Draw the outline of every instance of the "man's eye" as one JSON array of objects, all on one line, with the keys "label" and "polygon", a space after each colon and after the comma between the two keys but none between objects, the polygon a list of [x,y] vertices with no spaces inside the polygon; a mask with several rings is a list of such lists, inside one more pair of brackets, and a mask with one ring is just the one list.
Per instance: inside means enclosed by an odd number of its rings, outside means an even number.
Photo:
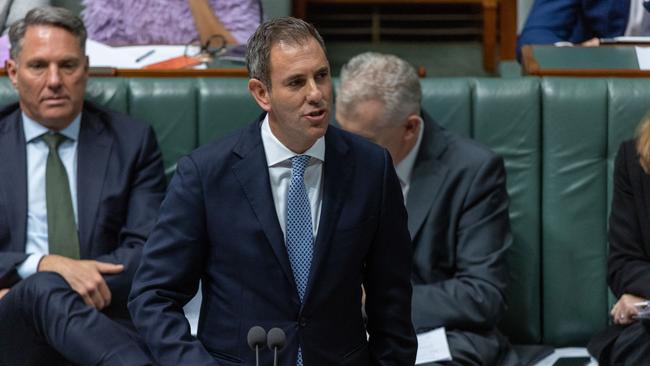
[{"label": "man's eye", "polygon": [[288,86],[293,87],[297,87],[302,85],[303,84],[301,80],[292,80],[288,82]]},{"label": "man's eye", "polygon": [[60,67],[63,69],[67,70],[71,70],[75,69],[78,65],[77,63],[73,62],[65,62],[67,63],[63,63]]},{"label": "man's eye", "polygon": [[46,66],[46,64],[44,63],[31,63],[27,66],[31,69],[36,69],[36,70],[40,69],[44,69]]}]

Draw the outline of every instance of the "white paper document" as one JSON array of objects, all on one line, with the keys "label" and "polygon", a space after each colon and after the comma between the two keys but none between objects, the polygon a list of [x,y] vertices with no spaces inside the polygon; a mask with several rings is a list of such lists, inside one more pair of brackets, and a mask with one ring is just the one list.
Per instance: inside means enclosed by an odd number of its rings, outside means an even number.
[{"label": "white paper document", "polygon": [[[125,69],[138,69],[147,65],[184,55],[186,46],[182,45],[146,45],[130,46],[112,47],[89,39],[86,43],[86,52],[89,57],[90,67],[109,67]],[[188,52],[192,54],[198,52],[198,47],[194,46],[190,46]]]},{"label": "white paper document", "polygon": [[638,46],[636,47],[635,48],[640,71],[641,70],[650,70],[650,47],[644,47]]},{"label": "white paper document", "polygon": [[441,327],[428,332],[422,333],[417,335],[418,345],[416,360],[416,365],[432,362],[443,361],[448,361],[452,360],[447,340],[446,332],[444,327]]}]

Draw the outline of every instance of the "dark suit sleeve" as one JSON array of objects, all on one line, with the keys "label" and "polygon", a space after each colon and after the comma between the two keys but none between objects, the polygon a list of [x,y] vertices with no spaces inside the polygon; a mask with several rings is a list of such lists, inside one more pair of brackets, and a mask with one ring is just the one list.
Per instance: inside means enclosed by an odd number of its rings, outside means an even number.
[{"label": "dark suit sleeve", "polygon": [[523,29],[518,39],[517,46],[517,53],[519,60],[521,57],[521,46],[528,44],[552,44],[562,41],[568,41],[577,22],[577,13],[580,9],[580,0],[536,0],[533,5],[530,11]]},{"label": "dark suit sleeve", "polygon": [[165,189],[164,171],[161,153],[152,129],[148,127],[143,137],[134,168],[131,173],[130,183],[125,222],[119,233],[119,244],[113,252],[93,258],[97,261],[122,264],[126,267],[123,272],[117,275],[109,275],[105,277],[108,285],[111,290],[113,299],[112,304],[116,304],[118,308],[123,309],[126,304],[133,277],[140,261],[142,248],[156,220]]},{"label": "dark suit sleeve", "polygon": [[192,298],[198,288],[200,268],[202,268],[205,249],[206,233],[202,186],[197,167],[191,158],[184,158],[179,161],[176,173],[172,180],[167,194],[161,207],[159,221],[150,236],[144,250],[141,264],[135,277],[128,307],[135,325],[160,365],[212,365],[216,363],[199,341],[191,336],[190,327],[184,315],[182,307]]},{"label": "dark suit sleeve", "polygon": [[640,219],[637,213],[637,206],[644,198],[638,185],[636,190],[631,183],[631,175],[632,169],[637,170],[638,174],[646,174],[641,171],[633,141],[621,145],[615,162],[613,194],[609,226],[609,244],[610,252],[608,258],[608,283],[617,298],[626,293],[650,299],[650,262],[643,248],[643,239],[641,234]]},{"label": "dark suit sleeve", "polygon": [[368,318],[369,348],[373,365],[414,365],[417,348],[417,342],[411,321],[411,289],[410,279],[412,256],[412,248],[408,231],[406,210],[404,206],[400,186],[389,156],[385,151],[384,158],[385,162],[381,209],[377,232],[366,261],[366,266],[364,286],[366,293],[366,310]]},{"label": "dark suit sleeve", "polygon": [[18,266],[26,259],[27,259],[28,255],[24,253],[16,252],[2,252],[0,256],[0,289],[4,288],[8,288],[12,286],[21,279],[17,271]]},{"label": "dark suit sleeve", "polygon": [[512,241],[509,229],[508,200],[505,182],[505,170],[501,158],[493,157],[480,166],[473,177],[468,177],[471,182],[463,203],[456,231],[455,264],[455,275],[450,279],[431,284],[423,284],[415,285],[413,291],[413,320],[419,331],[444,326],[451,329],[487,330],[493,328],[499,320],[505,310],[505,293],[508,276],[505,254]]}]

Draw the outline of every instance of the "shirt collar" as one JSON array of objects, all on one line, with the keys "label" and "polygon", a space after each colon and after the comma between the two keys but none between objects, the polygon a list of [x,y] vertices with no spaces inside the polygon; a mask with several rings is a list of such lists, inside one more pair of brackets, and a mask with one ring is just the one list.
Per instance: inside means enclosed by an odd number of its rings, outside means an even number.
[{"label": "shirt collar", "polygon": [[286,147],[283,143],[278,140],[272,132],[269,123],[267,114],[264,119],[261,126],[261,134],[266,155],[268,166],[271,167],[286,161],[297,155],[306,155],[324,162],[325,156],[325,146],[324,137],[320,137],[309,149],[302,154],[297,154]]},{"label": "shirt collar", "polygon": [[[50,132],[50,130],[39,123],[27,117],[25,113],[22,113],[23,128],[25,136],[25,141],[28,143],[41,136],[46,133]],[[58,132],[73,141],[79,140],[78,139],[80,128],[81,113],[72,121],[72,123],[62,130]]]},{"label": "shirt collar", "polygon": [[395,167],[397,175],[402,186],[403,187],[409,184],[411,175],[420,146],[422,141],[423,135],[424,125],[420,119],[420,127],[416,143],[403,160],[396,165],[398,166]]}]

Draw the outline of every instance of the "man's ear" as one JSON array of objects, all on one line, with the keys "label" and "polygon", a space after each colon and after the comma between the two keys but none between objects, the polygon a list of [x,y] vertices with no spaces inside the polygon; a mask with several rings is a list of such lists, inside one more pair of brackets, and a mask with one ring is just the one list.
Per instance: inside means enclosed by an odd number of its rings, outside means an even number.
[{"label": "man's ear", "polygon": [[405,139],[410,140],[416,140],[419,133],[421,127],[422,129],[423,122],[422,118],[418,115],[414,114],[410,114],[405,123]]},{"label": "man's ear", "polygon": [[15,88],[17,87],[17,68],[18,66],[16,61],[12,59],[8,59],[5,64],[5,68],[8,76],[12,83]]},{"label": "man's ear", "polygon": [[249,91],[255,100],[262,109],[268,113],[271,109],[271,106],[268,89],[260,80],[254,78],[250,78],[248,82],[248,87]]}]

